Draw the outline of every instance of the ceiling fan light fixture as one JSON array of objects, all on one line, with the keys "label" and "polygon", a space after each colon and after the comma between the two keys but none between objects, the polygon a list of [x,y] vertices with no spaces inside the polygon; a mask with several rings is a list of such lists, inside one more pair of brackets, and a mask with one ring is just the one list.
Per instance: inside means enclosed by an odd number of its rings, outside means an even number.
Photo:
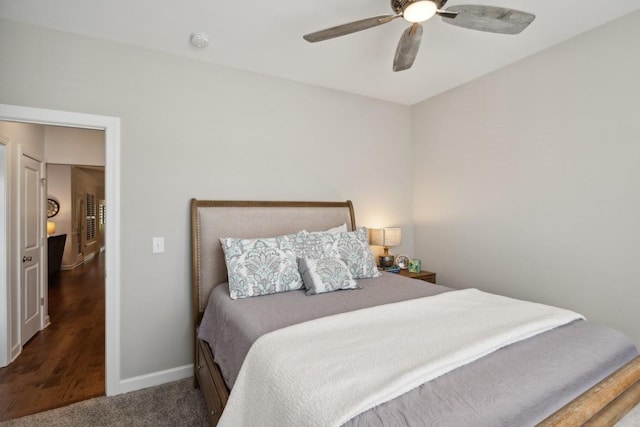
[{"label": "ceiling fan light fixture", "polygon": [[417,1],[412,1],[404,8],[402,17],[409,22],[416,23],[422,22],[428,20],[436,14],[438,7],[434,1],[428,0],[415,0]]}]

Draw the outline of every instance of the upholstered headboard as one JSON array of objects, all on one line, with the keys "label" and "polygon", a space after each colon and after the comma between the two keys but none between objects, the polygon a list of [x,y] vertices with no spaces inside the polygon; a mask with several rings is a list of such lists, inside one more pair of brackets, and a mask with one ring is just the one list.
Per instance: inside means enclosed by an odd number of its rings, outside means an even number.
[{"label": "upholstered headboard", "polygon": [[355,219],[351,201],[341,202],[276,202],[254,201],[209,201],[192,199],[191,204],[192,238],[192,260],[193,304],[196,323],[200,320],[212,289],[217,285],[227,281],[227,271],[219,238],[224,237],[254,238],[261,237],[273,237],[297,232],[301,230],[320,231],[346,223],[349,231],[355,230]]}]

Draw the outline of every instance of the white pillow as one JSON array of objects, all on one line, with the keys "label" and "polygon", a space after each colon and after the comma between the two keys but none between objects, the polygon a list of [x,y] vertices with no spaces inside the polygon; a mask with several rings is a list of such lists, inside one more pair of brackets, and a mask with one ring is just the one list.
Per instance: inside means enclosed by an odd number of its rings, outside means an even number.
[{"label": "white pillow", "polygon": [[346,223],[342,223],[344,224],[334,227],[333,227],[325,231],[326,232],[331,233],[348,232]]}]

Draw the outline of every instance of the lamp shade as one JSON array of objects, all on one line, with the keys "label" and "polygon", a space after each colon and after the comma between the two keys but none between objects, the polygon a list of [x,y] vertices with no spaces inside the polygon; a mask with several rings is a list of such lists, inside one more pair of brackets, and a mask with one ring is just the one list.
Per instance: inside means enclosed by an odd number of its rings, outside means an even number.
[{"label": "lamp shade", "polygon": [[54,234],[56,230],[56,226],[55,222],[51,221],[47,221],[47,235],[52,235]]},{"label": "lamp shade", "polygon": [[396,246],[400,245],[401,241],[401,228],[384,228],[380,229],[371,229],[371,238],[370,242],[372,245],[388,247]]}]

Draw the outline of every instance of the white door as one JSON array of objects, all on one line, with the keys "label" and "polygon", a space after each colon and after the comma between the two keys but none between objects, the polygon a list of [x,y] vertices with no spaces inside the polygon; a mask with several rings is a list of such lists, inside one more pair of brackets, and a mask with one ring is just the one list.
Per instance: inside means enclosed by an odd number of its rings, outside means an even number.
[{"label": "white door", "polygon": [[41,322],[41,285],[42,275],[41,250],[43,215],[41,185],[41,163],[29,157],[23,155],[21,169],[21,244],[22,254],[21,282],[20,286],[21,292],[21,340],[23,345],[40,330]]}]

